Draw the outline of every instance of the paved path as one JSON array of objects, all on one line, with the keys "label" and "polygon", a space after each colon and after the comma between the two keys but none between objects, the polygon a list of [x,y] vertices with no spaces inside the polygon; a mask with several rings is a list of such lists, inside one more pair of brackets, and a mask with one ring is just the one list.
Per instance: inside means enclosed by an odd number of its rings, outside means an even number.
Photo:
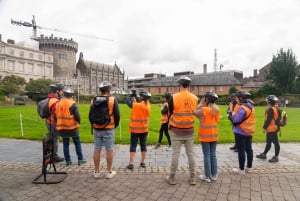
[{"label": "paved path", "polygon": [[[64,162],[55,165],[58,171],[65,171],[69,174],[64,181],[58,184],[32,184],[32,180],[41,173],[42,147],[41,142],[31,141],[6,139],[0,138],[0,201],[21,200],[94,200],[159,200],[163,201],[172,200],[230,200],[234,201],[245,200],[262,201],[281,200],[300,201],[300,154],[299,143],[281,143],[280,163],[272,164],[264,160],[254,159],[252,172],[244,176],[231,174],[231,169],[238,166],[237,154],[229,150],[229,144],[218,145],[217,152],[219,172],[218,181],[208,184],[198,180],[196,186],[189,186],[188,181],[188,170],[187,160],[183,147],[180,157],[179,170],[176,176],[178,185],[172,186],[168,185],[164,180],[169,171],[171,152],[166,150],[165,146],[156,150],[149,146],[147,158],[146,169],[138,168],[140,153],[136,157],[136,169],[132,172],[125,169],[129,159],[129,145],[116,145],[114,168],[118,174],[111,180],[105,179],[105,164],[103,159],[100,165],[103,167],[101,179],[94,179],[92,174],[93,168],[92,156],[93,144],[83,144],[83,153],[88,163],[80,166],[74,165],[66,167]],[[194,146],[196,156],[195,156],[198,174],[203,174],[203,161],[201,145]],[[265,144],[253,144],[254,156],[263,150]],[[74,147],[71,143],[70,150],[73,163],[77,163]],[[273,146],[268,156],[270,158],[274,153]],[[59,151],[62,156],[62,144],[60,143]]]}]

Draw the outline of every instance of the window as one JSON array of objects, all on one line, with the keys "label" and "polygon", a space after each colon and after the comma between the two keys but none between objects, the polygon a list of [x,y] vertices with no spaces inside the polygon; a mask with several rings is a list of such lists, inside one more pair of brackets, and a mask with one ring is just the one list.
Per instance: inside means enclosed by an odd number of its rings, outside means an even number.
[{"label": "window", "polygon": [[10,71],[14,71],[14,67],[15,63],[14,61],[8,61],[8,70]]},{"label": "window", "polygon": [[20,51],[20,57],[24,57],[24,51]]},{"label": "window", "polygon": [[26,65],[22,62],[19,62],[19,72],[24,72],[24,65]]},{"label": "window", "polygon": [[218,91],[223,92],[224,90],[223,86],[219,86],[219,87]]},{"label": "window", "polygon": [[47,57],[47,61],[51,62],[52,60],[52,58],[51,57]]},{"label": "window", "polygon": [[9,52],[9,54],[14,55],[14,49],[10,49]]},{"label": "window", "polygon": [[33,53],[29,53],[29,58],[33,59],[31,58],[33,58]]},{"label": "window", "polygon": [[36,70],[35,74],[36,73],[38,75],[43,75],[42,70],[42,65],[37,65]]},{"label": "window", "polygon": [[27,73],[33,73],[33,64],[29,63],[27,69]]},{"label": "window", "polygon": [[66,62],[67,59],[67,55],[63,53],[59,53],[59,60],[65,60]]},{"label": "window", "polygon": [[52,70],[51,66],[46,66],[45,71],[45,75],[51,75],[51,68]]},{"label": "window", "polygon": [[0,59],[0,70],[3,70],[4,68],[4,59]]},{"label": "window", "polygon": [[41,60],[43,59],[42,55],[38,55],[38,59]]}]

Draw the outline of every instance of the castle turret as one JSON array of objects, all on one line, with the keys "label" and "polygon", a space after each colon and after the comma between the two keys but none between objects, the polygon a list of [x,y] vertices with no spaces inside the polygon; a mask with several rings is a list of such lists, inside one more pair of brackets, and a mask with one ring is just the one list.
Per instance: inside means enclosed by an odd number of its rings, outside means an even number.
[{"label": "castle turret", "polygon": [[42,51],[52,52],[53,54],[54,65],[53,68],[53,76],[56,80],[56,78],[64,77],[73,77],[73,76],[76,72],[76,54],[78,50],[78,43],[74,41],[71,38],[70,40],[61,38],[53,37],[53,34],[49,37],[43,35],[39,35],[41,36],[35,39],[39,42],[39,49]]}]

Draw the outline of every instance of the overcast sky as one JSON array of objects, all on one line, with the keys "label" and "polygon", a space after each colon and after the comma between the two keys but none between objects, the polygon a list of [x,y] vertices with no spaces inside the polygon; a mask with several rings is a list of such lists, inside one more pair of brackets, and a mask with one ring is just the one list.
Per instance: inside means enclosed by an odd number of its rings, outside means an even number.
[{"label": "overcast sky", "polygon": [[[214,71],[214,49],[217,48],[217,65],[223,64],[223,70],[242,70],[245,76],[253,76],[253,69],[259,69],[271,61],[272,57],[281,48],[292,49],[299,61],[300,53],[300,0],[180,0],[72,0],[68,1],[58,0],[0,0],[0,33],[4,42],[9,38],[13,39],[17,42],[27,40],[32,36],[32,28],[15,26],[10,23],[11,18],[30,22],[34,14],[38,26],[85,35],[86,37],[41,29],[38,30],[38,35],[43,34],[49,36],[53,33],[56,37],[73,38],[79,45],[77,56],[83,51],[84,59],[112,65],[116,62],[129,78],[142,77],[147,73],[163,73],[171,76],[175,72],[186,71],[203,72],[203,64],[208,64],[208,72]],[[97,38],[113,39],[113,41],[103,40]]]}]

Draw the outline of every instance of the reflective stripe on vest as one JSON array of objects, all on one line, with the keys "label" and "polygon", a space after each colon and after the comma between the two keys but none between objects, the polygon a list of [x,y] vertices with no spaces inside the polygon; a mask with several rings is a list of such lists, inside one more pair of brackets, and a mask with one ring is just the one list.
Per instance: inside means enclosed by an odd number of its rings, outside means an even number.
[{"label": "reflective stripe on vest", "polygon": [[169,124],[174,127],[179,128],[193,128],[194,126],[194,118],[193,112],[195,112],[197,106],[198,100],[198,98],[193,94],[187,91],[183,91],[173,95],[173,114],[171,115]]},{"label": "reflective stripe on vest", "polygon": [[[101,125],[93,123],[93,127],[97,129],[98,128],[112,129],[115,128],[115,121],[113,113],[114,101],[114,97],[109,97],[109,103],[108,101],[109,106],[110,122],[110,123],[105,126],[106,125]],[[91,101],[91,104],[93,104],[93,98]]]},{"label": "reflective stripe on vest", "polygon": [[150,104],[148,103],[143,102],[139,103],[135,102],[132,105],[132,109],[130,118],[129,131],[132,133],[144,133],[148,132],[149,123],[150,109]]},{"label": "reflective stripe on vest", "polygon": [[[253,135],[255,131],[255,112],[253,107],[252,109],[252,113],[251,110],[251,109],[244,105],[239,106],[243,108],[244,108],[245,112],[246,110],[246,115],[244,116],[248,117],[245,121],[240,124],[241,129],[249,136],[253,136]],[[249,113],[251,112],[251,114]],[[250,114],[250,117],[249,115]]]},{"label": "reflective stripe on vest", "polygon": [[220,113],[219,112],[214,115],[218,115],[216,116],[212,116],[211,113],[211,109],[208,107],[201,107],[201,110],[203,114],[200,119],[200,122],[198,132],[198,140],[202,142],[213,142],[218,141],[218,131],[217,122],[219,118]]},{"label": "reflective stripe on vest", "polygon": [[70,99],[63,98],[57,103],[56,108],[56,117],[57,121],[56,128],[58,130],[73,130],[79,127],[79,126],[78,122],[74,119],[74,115],[71,115],[70,111],[70,107],[76,102],[74,100]]}]

